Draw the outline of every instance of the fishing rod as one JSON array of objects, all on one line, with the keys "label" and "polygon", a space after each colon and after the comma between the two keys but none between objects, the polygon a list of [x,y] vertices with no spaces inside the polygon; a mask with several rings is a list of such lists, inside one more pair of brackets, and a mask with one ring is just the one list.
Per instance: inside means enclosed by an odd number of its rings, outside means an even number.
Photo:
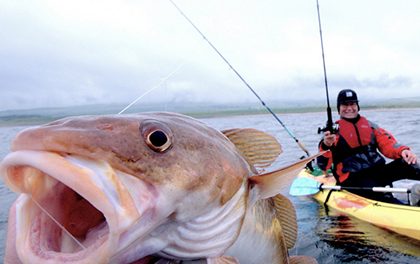
[{"label": "fishing rod", "polygon": [[286,126],[280,119],[262,99],[257,93],[239,73],[229,62],[221,53],[206,37],[198,28],[174,2],[173,0],[169,0],[172,4],[179,12],[194,28],[203,38],[220,57],[239,78],[249,89],[257,98],[266,109],[278,122],[295,141],[301,149],[305,152],[308,157],[310,156],[309,152],[305,147],[294,135]]},{"label": "fishing rod", "polygon": [[323,66],[324,78],[326,95],[327,103],[327,119],[326,126],[322,128],[318,128],[318,135],[319,133],[328,131],[332,133],[336,133],[338,129],[337,125],[333,123],[331,107],[330,108],[329,91],[328,87],[327,76],[325,58],[323,40],[321,24],[320,13],[319,3],[318,0],[316,0],[317,6],[318,23],[319,29],[321,47]]}]

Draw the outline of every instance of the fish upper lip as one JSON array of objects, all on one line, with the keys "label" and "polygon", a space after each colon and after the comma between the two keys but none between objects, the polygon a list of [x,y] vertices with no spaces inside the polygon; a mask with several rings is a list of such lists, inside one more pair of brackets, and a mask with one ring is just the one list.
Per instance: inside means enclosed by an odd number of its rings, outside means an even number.
[{"label": "fish upper lip", "polygon": [[[7,186],[16,192],[27,193],[17,203],[20,209],[29,206],[35,207],[34,201],[41,201],[43,196],[51,191],[52,186],[56,186],[60,182],[80,195],[95,207],[104,217],[109,230],[105,235],[103,229],[100,238],[88,243],[89,251],[97,251],[98,259],[107,259],[118,246],[118,237],[131,225],[140,218],[139,211],[126,188],[117,178],[110,169],[108,164],[73,156],[63,156],[56,153],[41,151],[31,151],[21,150],[8,154],[0,165],[0,174]],[[58,250],[56,255],[62,258],[71,254],[70,260],[75,261],[84,259],[87,254],[86,250],[81,250],[70,254],[62,254]],[[21,222],[16,225],[29,225],[35,228],[36,221],[23,221],[31,216],[29,212],[26,216],[23,210],[18,211]],[[32,252],[36,257],[43,258],[43,252]],[[37,211],[39,215],[41,210],[28,210],[33,212]],[[27,245],[31,252],[33,245]],[[18,255],[25,255],[28,249]],[[16,236],[19,240],[26,236]],[[23,231],[30,232],[30,228]],[[106,180],[102,177],[111,177]],[[105,174],[98,176],[101,172]],[[50,258],[54,256],[46,256]]]}]

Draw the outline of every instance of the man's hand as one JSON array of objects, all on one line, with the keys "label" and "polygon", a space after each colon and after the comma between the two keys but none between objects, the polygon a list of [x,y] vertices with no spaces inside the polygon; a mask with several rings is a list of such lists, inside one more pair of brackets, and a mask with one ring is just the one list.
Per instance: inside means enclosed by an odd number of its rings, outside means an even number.
[{"label": "man's hand", "polygon": [[[417,156],[411,151],[407,149],[406,149],[401,152],[401,155],[405,162],[407,162],[409,164],[413,164],[417,163]],[[324,141],[325,143],[325,138]]]},{"label": "man's hand", "polygon": [[326,131],[324,134],[323,142],[326,146],[330,147],[335,143],[336,139],[336,135],[331,133],[330,131]]}]

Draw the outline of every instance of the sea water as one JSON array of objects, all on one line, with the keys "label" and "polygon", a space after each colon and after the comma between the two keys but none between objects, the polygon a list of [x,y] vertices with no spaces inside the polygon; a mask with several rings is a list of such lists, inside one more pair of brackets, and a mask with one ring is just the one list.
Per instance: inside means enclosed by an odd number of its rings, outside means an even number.
[{"label": "sea water", "polygon": [[[299,230],[298,239],[295,246],[291,251],[291,255],[307,255],[315,257],[321,263],[420,263],[420,243],[409,239],[359,220],[330,210],[309,197],[290,197],[296,208]],[[275,136],[280,142],[284,151],[273,165],[272,169],[284,166],[300,159],[305,154],[285,129],[270,115],[248,115],[246,116],[238,116],[207,118],[200,119],[205,123],[217,129],[238,128],[252,127],[265,131]],[[420,130],[420,109],[395,109],[362,111],[361,113],[377,124],[393,133],[400,143],[409,145],[418,156],[420,156],[420,140],[417,135]],[[318,127],[326,125],[326,112],[311,113],[277,114],[296,139],[305,145],[307,150],[314,155],[317,151],[317,145],[321,137],[317,132]],[[0,182],[0,259],[3,259],[6,235],[8,209],[17,195],[10,191]],[[11,140],[17,132],[25,128],[25,126],[10,126],[0,126],[0,160],[8,153]],[[287,193],[288,189],[282,192]]]}]

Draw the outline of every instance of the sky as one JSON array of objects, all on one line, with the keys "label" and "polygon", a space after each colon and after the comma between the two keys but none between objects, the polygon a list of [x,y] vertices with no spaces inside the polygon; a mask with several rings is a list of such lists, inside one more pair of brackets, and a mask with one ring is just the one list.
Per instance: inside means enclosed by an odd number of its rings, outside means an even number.
[{"label": "sky", "polygon": [[[45,0],[0,0],[0,110],[22,109],[112,103],[127,104],[141,97],[137,104],[185,102],[203,103],[212,102],[226,104],[258,102],[256,98],[232,70],[168,0],[79,0],[67,1]],[[188,0],[172,0],[219,51],[265,102],[276,102],[325,100],[325,89],[316,6],[316,0],[214,0],[210,1]],[[330,100],[334,102],[338,90],[349,88],[357,91],[361,102],[368,99],[420,97],[420,0],[319,0]]]}]

